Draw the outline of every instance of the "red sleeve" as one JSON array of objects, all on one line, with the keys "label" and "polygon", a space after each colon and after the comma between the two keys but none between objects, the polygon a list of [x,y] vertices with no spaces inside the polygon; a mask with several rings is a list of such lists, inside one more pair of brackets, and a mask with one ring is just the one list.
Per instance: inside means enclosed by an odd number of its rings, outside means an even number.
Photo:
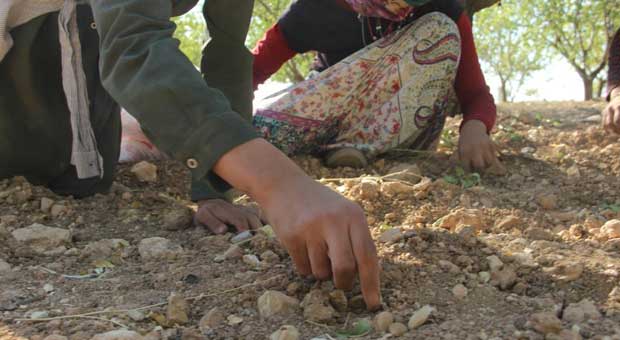
[{"label": "red sleeve", "polygon": [[290,48],[277,23],[276,24],[268,30],[260,41],[258,41],[252,52],[254,56],[253,69],[253,75],[254,89],[264,82],[281,68],[284,63],[294,57],[297,53]]},{"label": "red sleeve", "polygon": [[463,123],[472,120],[480,120],[486,125],[488,133],[492,130],[495,124],[497,114],[493,96],[491,94],[484,77],[481,68],[476,50],[471,22],[466,12],[462,12],[457,24],[461,37],[461,58],[455,81],[455,88],[463,113]]}]

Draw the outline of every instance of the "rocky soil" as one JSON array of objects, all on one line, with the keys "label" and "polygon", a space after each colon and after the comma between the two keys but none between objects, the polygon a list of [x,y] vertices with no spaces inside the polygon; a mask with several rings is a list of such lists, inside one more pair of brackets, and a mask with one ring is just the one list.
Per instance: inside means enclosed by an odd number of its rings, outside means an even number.
[{"label": "rocky soil", "polygon": [[[315,158],[301,158],[296,161],[318,180],[359,203],[365,209],[382,260],[383,311],[372,315],[364,310],[358,287],[353,292],[336,291],[330,283],[315,282],[296,276],[290,260],[269,227],[248,235],[215,236],[201,228],[191,227],[193,204],[187,200],[188,175],[178,163],[159,163],[120,168],[112,193],[82,200],[60,197],[18,178],[0,181],[0,340],[33,339],[59,340],[166,339],[390,339],[620,339],[620,142],[599,129],[598,116],[603,103],[534,103],[502,106],[495,136],[507,171],[495,169],[485,174],[465,174],[450,160],[457,142],[458,120],[451,121],[436,153],[397,150],[363,170],[327,169]],[[242,196],[239,203],[252,203]]]}]

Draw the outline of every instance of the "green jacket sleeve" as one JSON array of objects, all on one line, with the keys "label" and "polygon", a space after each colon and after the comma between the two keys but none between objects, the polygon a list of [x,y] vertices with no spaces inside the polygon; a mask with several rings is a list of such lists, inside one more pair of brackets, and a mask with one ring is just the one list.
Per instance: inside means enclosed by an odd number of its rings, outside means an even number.
[{"label": "green jacket sleeve", "polygon": [[192,190],[195,197],[197,191],[212,190],[220,191],[226,189],[226,184],[210,170],[219,158],[233,148],[257,137],[256,133],[249,123],[231,109],[230,103],[220,91],[209,87],[201,75],[179,49],[179,42],[171,37],[176,27],[170,20],[172,9],[171,0],[90,0],[100,39],[100,68],[103,85],[121,106],[125,108],[137,118],[148,137],[161,149],[169,155],[191,166],[194,186],[202,190]]}]

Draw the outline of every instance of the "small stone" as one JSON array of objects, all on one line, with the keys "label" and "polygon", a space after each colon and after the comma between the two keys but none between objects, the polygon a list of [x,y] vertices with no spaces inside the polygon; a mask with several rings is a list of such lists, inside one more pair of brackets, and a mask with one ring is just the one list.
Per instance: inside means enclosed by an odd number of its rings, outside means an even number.
[{"label": "small stone", "polygon": [[584,299],[578,303],[573,303],[566,307],[563,313],[563,320],[574,324],[578,324],[585,321],[592,320],[597,320],[601,318],[601,314],[595,305],[592,301],[588,299]]},{"label": "small stone", "polygon": [[488,272],[482,271],[484,272],[479,272],[478,274],[480,282],[485,284],[489,282],[490,282],[491,278],[491,274]]},{"label": "small stone", "polygon": [[457,284],[452,290],[453,295],[458,299],[461,300],[465,298],[468,294],[468,290],[465,286],[461,284]]},{"label": "small stone", "polygon": [[301,284],[298,282],[292,282],[287,285],[287,289],[286,290],[289,295],[294,295],[302,289]]},{"label": "small stone", "polygon": [[451,262],[446,260],[440,260],[439,263],[440,269],[441,267],[444,271],[454,273],[458,273],[460,272],[460,268],[458,266]]},{"label": "small stone", "polygon": [[362,179],[360,183],[354,186],[351,190],[352,194],[360,199],[365,200],[369,200],[377,198],[379,194],[379,185],[376,181],[369,179]]},{"label": "small stone", "polygon": [[252,238],[253,236],[253,232],[248,230],[237,234],[232,237],[230,241],[230,242],[234,244],[243,242]]},{"label": "small stone", "polygon": [[68,338],[64,336],[53,334],[55,335],[50,335],[42,339],[45,340],[68,340]]},{"label": "small stone", "polygon": [[284,316],[293,313],[298,309],[300,304],[298,300],[294,298],[277,291],[267,291],[258,298],[258,309],[259,313],[262,318],[270,318],[274,316]]},{"label": "small stone", "polygon": [[376,316],[374,320],[375,328],[378,331],[383,333],[388,331],[390,326],[394,323],[394,316],[391,312],[385,311],[380,313]]},{"label": "small stone", "polygon": [[290,325],[284,325],[270,336],[270,340],[298,340],[300,336],[299,331],[294,326]]},{"label": "small stone", "polygon": [[17,242],[30,247],[34,251],[38,253],[44,253],[48,251],[57,249],[63,245],[71,242],[71,234],[69,230],[57,228],[48,227],[44,225],[35,223],[25,228],[17,229],[12,232],[12,236]]},{"label": "small stone", "polygon": [[125,330],[116,330],[105,333],[99,334],[94,336],[91,340],[144,340],[144,337],[139,334],[133,331]]},{"label": "small stone", "polygon": [[408,331],[407,326],[401,323],[394,323],[389,326],[389,333],[393,335],[399,337],[403,335]]},{"label": "small stone", "polygon": [[223,313],[216,307],[210,310],[200,319],[199,323],[199,327],[202,332],[206,332],[210,329],[215,328],[224,323],[225,317]]},{"label": "small stone", "polygon": [[126,313],[128,317],[134,321],[139,322],[144,320],[145,318],[146,320],[146,316],[142,311],[138,310],[131,310]]},{"label": "small stone", "polygon": [[348,306],[348,301],[344,291],[340,290],[335,290],[329,293],[329,300],[332,306],[339,312],[344,312],[347,310]]},{"label": "small stone", "polygon": [[167,239],[159,237],[154,237],[152,238],[148,238],[141,240],[138,246],[138,250],[141,257],[144,261],[167,260],[173,260],[177,258],[182,254],[183,250],[180,246],[175,244],[171,241]]},{"label": "small stone", "polygon": [[235,315],[229,315],[227,318],[228,325],[233,326],[241,324],[244,321],[243,318],[239,317]]},{"label": "small stone", "polygon": [[601,236],[610,239],[620,238],[620,220],[614,219],[607,222],[601,227],[600,232]]},{"label": "small stone", "polygon": [[522,220],[518,217],[513,215],[509,215],[504,218],[498,222],[497,223],[495,227],[500,230],[505,231],[507,231],[517,227],[523,224]]},{"label": "small stone", "polygon": [[500,271],[504,264],[503,263],[497,256],[493,255],[492,256],[488,256],[487,259],[491,273],[492,272]]},{"label": "small stone", "polygon": [[[581,340],[583,339],[579,331],[571,330],[562,330],[557,336],[556,340]],[[548,336],[546,340],[549,338]]]},{"label": "small stone", "polygon": [[43,288],[44,291],[49,294],[50,293],[54,291],[55,289],[53,285],[48,283],[44,285]]},{"label": "small stone", "polygon": [[170,325],[178,324],[181,325],[187,324],[189,321],[188,313],[189,309],[187,302],[184,297],[178,294],[174,293],[169,296],[166,312],[166,318]]},{"label": "small stone", "polygon": [[419,183],[422,177],[422,172],[416,164],[401,163],[394,166],[389,169],[387,175],[383,177],[386,180],[394,180],[405,181],[414,184]]},{"label": "small stone", "polygon": [[379,241],[383,243],[395,243],[403,239],[404,238],[404,234],[401,229],[402,228],[392,228],[382,233],[379,238]]},{"label": "small stone", "polygon": [[334,316],[336,312],[334,308],[330,305],[329,300],[329,294],[321,290],[316,289],[310,291],[304,298],[300,306],[304,309],[304,316],[306,320],[317,322],[322,322],[331,320]]},{"label": "small stone", "polygon": [[360,312],[366,309],[366,304],[362,295],[357,295],[353,297],[352,297],[349,302],[349,308],[354,311],[360,311]]},{"label": "small stone", "polygon": [[0,260],[0,273],[7,272],[11,270],[12,269],[11,265],[7,262],[1,259]]},{"label": "small stone", "polygon": [[140,182],[156,182],[158,177],[157,176],[157,166],[146,161],[142,161],[134,165],[130,170],[136,177]]},{"label": "small stone", "polygon": [[584,269],[583,264],[573,261],[565,260],[556,262],[554,266],[550,268],[545,268],[544,271],[550,274],[556,281],[565,282],[569,282],[574,281],[580,278],[583,273]]},{"label": "small stone", "polygon": [[163,213],[162,221],[162,225],[165,230],[174,231],[183,230],[189,228],[192,224],[193,219],[192,212],[188,207],[180,205],[174,205],[173,207],[166,209]]},{"label": "small stone", "polygon": [[528,228],[525,232],[526,237],[532,240],[540,240],[551,241],[554,239],[554,235],[550,232],[544,229],[536,227],[530,227],[532,228]]},{"label": "small stone", "polygon": [[268,263],[274,264],[280,262],[280,258],[276,253],[271,250],[267,250],[262,253],[261,253],[260,257],[263,262]]},{"label": "small stone", "polygon": [[35,311],[31,313],[30,314],[30,319],[44,319],[49,317],[49,312],[45,311]]},{"label": "small stone", "polygon": [[256,267],[260,266],[261,262],[256,255],[250,254],[248,254],[243,256],[243,262],[251,267]]},{"label": "small stone", "polygon": [[52,217],[56,218],[66,214],[68,212],[68,208],[64,205],[60,204],[54,204],[50,209],[50,213]]},{"label": "small stone", "polygon": [[115,256],[114,255],[120,256],[124,250],[128,249],[130,245],[129,242],[123,239],[103,239],[98,241],[90,243],[84,247],[82,254],[87,257],[91,260],[105,260]]},{"label": "small stone", "polygon": [[218,255],[215,259],[215,262],[222,262],[225,260],[240,259],[243,257],[244,253],[242,248],[237,245],[232,244],[222,255]]},{"label": "small stone", "polygon": [[557,334],[561,332],[562,328],[562,324],[561,322],[554,313],[546,312],[533,314],[530,318],[529,322],[532,328],[538,332],[546,335],[549,334]]},{"label": "small stone", "polygon": [[536,198],[536,202],[545,210],[553,210],[557,209],[558,205],[558,199],[556,195],[543,193],[544,194],[539,194]]},{"label": "small stone", "polygon": [[389,197],[397,196],[397,195],[401,194],[414,193],[414,191],[413,186],[405,184],[401,182],[386,182],[381,185],[381,192],[385,195]]},{"label": "small stone", "polygon": [[447,230],[455,231],[458,227],[463,226],[469,226],[473,227],[476,231],[480,231],[485,229],[486,225],[485,226],[483,215],[481,211],[477,209],[461,209],[456,210],[445,216],[440,219],[437,223],[440,228],[449,229]]},{"label": "small stone", "polygon": [[409,320],[408,325],[409,330],[414,330],[422,325],[427,322],[428,319],[434,310],[434,308],[429,305],[425,305],[425,306],[421,308],[414,313]]},{"label": "small stone", "polygon": [[493,272],[491,275],[491,282],[494,286],[498,286],[502,290],[508,290],[512,288],[516,283],[517,279],[517,275],[515,271],[511,267],[507,267],[499,271]]},{"label": "small stone", "polygon": [[55,201],[49,198],[45,197],[44,196],[41,200],[40,204],[40,208],[42,212],[46,213],[50,211],[51,207],[54,205]]}]

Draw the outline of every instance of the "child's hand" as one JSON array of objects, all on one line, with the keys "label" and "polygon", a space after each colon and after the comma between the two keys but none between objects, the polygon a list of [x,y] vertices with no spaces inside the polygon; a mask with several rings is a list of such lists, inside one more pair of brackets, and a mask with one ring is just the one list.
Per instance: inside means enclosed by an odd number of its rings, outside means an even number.
[{"label": "child's hand", "polygon": [[487,131],[485,124],[477,120],[470,120],[465,123],[461,130],[458,149],[458,153],[459,159],[465,170],[470,171],[473,169],[482,170],[492,166],[501,166],[497,154],[497,150]]}]

